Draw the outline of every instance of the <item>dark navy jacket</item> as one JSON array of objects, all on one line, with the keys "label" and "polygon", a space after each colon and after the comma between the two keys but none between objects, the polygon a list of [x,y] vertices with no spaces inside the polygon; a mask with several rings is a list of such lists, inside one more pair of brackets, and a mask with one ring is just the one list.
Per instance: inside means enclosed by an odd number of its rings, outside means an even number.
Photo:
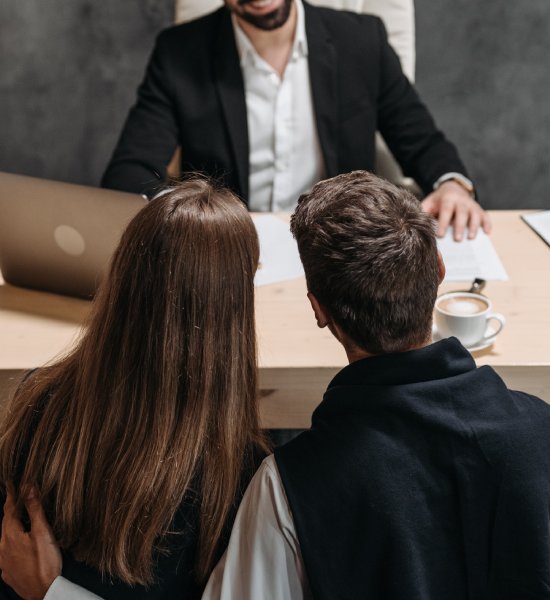
[{"label": "dark navy jacket", "polygon": [[310,585],[315,599],[422,600],[532,600],[550,597],[550,407],[538,398],[509,390],[491,367],[476,368],[473,358],[453,337],[416,351],[363,359],[344,368],[331,382],[323,400],[313,415],[312,428],[274,453],[293,515]]}]

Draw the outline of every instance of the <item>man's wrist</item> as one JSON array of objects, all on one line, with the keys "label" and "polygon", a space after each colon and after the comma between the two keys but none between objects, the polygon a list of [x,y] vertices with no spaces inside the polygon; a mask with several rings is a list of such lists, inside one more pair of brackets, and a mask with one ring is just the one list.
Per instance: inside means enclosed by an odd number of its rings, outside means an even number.
[{"label": "man's wrist", "polygon": [[438,189],[445,183],[450,182],[454,182],[461,186],[473,199],[476,199],[475,187],[472,181],[464,175],[460,173],[456,172],[448,172],[439,177],[433,185],[434,191]]}]

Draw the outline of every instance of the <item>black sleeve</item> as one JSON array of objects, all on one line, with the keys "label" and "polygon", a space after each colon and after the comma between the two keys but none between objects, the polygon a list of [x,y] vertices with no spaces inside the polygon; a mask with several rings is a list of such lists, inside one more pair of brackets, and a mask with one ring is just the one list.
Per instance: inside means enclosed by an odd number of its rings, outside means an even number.
[{"label": "black sleeve", "polygon": [[167,73],[170,56],[169,47],[163,43],[163,32],[158,37],[143,80],[138,90],[137,101],[130,111],[111,159],[103,176],[101,186],[131,192],[153,194],[166,179],[166,170],[178,143],[179,136],[170,78]]},{"label": "black sleeve", "polygon": [[437,127],[427,108],[420,99],[416,91],[402,71],[399,59],[388,42],[386,32],[382,21],[377,19],[381,41],[379,95],[377,99],[378,111],[378,128],[401,167],[405,175],[414,178],[426,194],[432,192],[434,182],[444,173],[457,172],[467,176],[467,172],[454,146]]}]

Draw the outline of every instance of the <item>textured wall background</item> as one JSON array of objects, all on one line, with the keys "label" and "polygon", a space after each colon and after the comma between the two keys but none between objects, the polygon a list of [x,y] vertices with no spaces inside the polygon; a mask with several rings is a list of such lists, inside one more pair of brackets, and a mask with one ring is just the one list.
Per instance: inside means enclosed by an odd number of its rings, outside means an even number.
[{"label": "textured wall background", "polygon": [[128,109],[132,103],[156,34],[161,29],[171,23],[174,15],[174,0],[0,0],[0,170],[87,184],[97,185],[115,144]]},{"label": "textured wall background", "polygon": [[550,0],[415,0],[417,28],[417,86],[441,127],[457,145],[478,187],[483,204],[491,208],[538,207],[550,208],[550,35]]},{"label": "textured wall background", "polygon": [[[0,170],[88,184],[97,184],[111,152],[142,75],[156,32],[173,21],[173,0],[117,0],[113,3],[94,0],[4,0],[0,1]],[[417,0],[417,86],[441,126],[456,143],[479,188],[483,203],[490,208],[550,207],[550,35],[550,0]]]}]

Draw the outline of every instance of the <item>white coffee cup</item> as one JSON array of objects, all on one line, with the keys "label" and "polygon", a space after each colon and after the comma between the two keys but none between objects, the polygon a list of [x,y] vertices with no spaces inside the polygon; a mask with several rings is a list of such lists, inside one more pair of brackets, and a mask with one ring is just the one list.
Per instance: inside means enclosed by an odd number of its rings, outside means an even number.
[{"label": "white coffee cup", "polygon": [[[470,347],[488,344],[498,335],[505,325],[505,319],[503,315],[491,312],[492,305],[488,298],[480,294],[457,291],[443,294],[437,298],[434,313],[434,319],[439,337],[444,338],[452,336],[457,337],[465,347]],[[491,320],[497,321],[498,325],[496,330],[489,330],[488,325]]]}]

